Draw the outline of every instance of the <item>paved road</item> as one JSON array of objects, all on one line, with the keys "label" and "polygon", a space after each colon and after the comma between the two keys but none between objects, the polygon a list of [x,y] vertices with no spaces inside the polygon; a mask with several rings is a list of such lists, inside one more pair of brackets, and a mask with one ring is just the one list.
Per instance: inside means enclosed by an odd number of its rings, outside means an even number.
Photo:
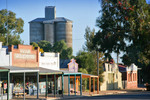
[{"label": "paved road", "polygon": [[122,94],[110,95],[96,96],[86,97],[88,96],[83,97],[69,98],[65,98],[61,100],[150,100],[150,92],[132,92],[130,93]]}]

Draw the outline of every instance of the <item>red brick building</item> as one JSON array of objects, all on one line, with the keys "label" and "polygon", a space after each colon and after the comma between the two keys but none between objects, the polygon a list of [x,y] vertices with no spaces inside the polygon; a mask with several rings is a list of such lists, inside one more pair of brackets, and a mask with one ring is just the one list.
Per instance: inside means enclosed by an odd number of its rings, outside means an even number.
[{"label": "red brick building", "polygon": [[34,48],[30,45],[16,45],[18,46],[11,45],[13,46],[9,46],[9,52],[12,52],[12,57],[11,55],[12,59],[11,57],[12,61],[11,59],[12,66],[25,67],[39,67],[39,48],[33,49]]},{"label": "red brick building", "polygon": [[123,87],[126,89],[130,89],[137,88],[137,83],[138,85],[137,81],[138,77],[137,79],[137,69],[138,69],[136,65],[134,64],[129,65],[131,66],[127,66],[120,64],[118,65],[119,69],[119,70],[122,74],[122,79]]}]

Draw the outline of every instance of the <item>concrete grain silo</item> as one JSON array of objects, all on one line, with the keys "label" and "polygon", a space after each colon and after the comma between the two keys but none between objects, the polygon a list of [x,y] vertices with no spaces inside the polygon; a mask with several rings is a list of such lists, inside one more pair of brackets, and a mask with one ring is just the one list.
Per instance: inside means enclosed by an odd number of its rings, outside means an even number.
[{"label": "concrete grain silo", "polygon": [[45,37],[44,37],[46,41],[48,41],[52,44],[56,43],[55,42],[54,29],[54,24],[52,23],[44,23],[44,29]]},{"label": "concrete grain silo", "polygon": [[55,37],[56,41],[65,40],[66,43],[68,47],[72,47],[72,21],[68,20],[64,18],[60,19],[63,21],[59,21],[55,23],[55,33],[56,39]]},{"label": "concrete grain silo", "polygon": [[29,25],[30,29],[30,44],[32,42],[36,42],[36,43],[42,40],[44,40],[44,28],[43,23],[41,23],[36,20],[38,22],[30,22],[30,27]]}]

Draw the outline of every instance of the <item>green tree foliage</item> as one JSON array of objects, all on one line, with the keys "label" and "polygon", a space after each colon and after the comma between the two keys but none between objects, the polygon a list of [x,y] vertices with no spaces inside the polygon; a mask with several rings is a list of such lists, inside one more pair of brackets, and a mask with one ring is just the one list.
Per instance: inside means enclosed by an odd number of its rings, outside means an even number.
[{"label": "green tree foliage", "polygon": [[63,59],[71,59],[73,50],[72,49],[71,47],[68,48],[64,40],[60,40],[62,41],[58,41],[54,44],[53,49],[54,52],[59,52],[60,54],[60,58]]},{"label": "green tree foliage", "polygon": [[85,35],[84,36],[86,40],[85,44],[84,49],[88,51],[93,51],[93,43],[92,43],[95,33],[95,29],[91,30],[90,27],[87,26],[85,30]]},{"label": "green tree foliage", "polygon": [[8,36],[8,45],[12,45],[11,44],[15,45],[19,44],[23,44],[23,42],[20,38],[20,34],[24,31],[23,29],[24,21],[20,18],[16,18],[16,14],[15,13],[11,11],[7,11],[5,8],[4,10],[0,10],[0,41],[2,41],[4,46],[5,45],[7,44],[7,34]]},{"label": "green tree foliage", "polygon": [[[92,53],[83,51],[79,51],[77,54],[76,58],[76,62],[79,64],[79,68],[82,68],[87,70],[89,74],[93,74],[91,73],[96,69],[96,65],[95,61],[94,56]],[[96,76],[96,73],[95,74]]]},{"label": "green tree foliage", "polygon": [[[150,71],[146,66],[150,66],[150,17],[150,7],[146,2],[145,0],[102,0],[101,5],[102,5],[102,9],[100,12],[100,16],[97,20],[97,25],[99,28],[99,30],[95,36],[93,41],[95,49],[98,45],[100,47],[99,51],[101,51],[106,54],[110,54],[112,52],[120,53],[121,51],[124,52],[124,56],[122,57],[124,64],[131,65],[129,64],[134,63],[143,69],[142,71],[146,74],[145,77],[150,76],[147,71],[148,70]],[[147,79],[146,77],[145,80]]]},{"label": "green tree foliage", "polygon": [[72,57],[72,53],[73,51],[71,47],[70,47],[66,49],[63,49],[61,55],[60,53],[60,58],[63,59],[71,59]]},{"label": "green tree foliage", "polygon": [[32,45],[34,47],[39,47],[37,43],[33,42],[29,44]]},{"label": "green tree foliage", "polygon": [[[50,42],[45,40],[40,40],[42,41],[38,42],[38,46],[44,50],[44,52],[48,52],[52,51],[52,46]],[[34,44],[35,44],[35,43],[34,42]]]},{"label": "green tree foliage", "polygon": [[60,40],[62,41],[58,41],[54,44],[53,49],[56,53],[57,52],[62,53],[63,50],[68,48],[67,47],[67,46],[64,40]]},{"label": "green tree foliage", "polygon": [[73,51],[71,47],[67,47],[67,46],[64,40],[59,41],[55,43],[54,43],[53,47],[50,42],[45,40],[43,40],[37,43],[33,42],[29,44],[33,45],[33,47],[41,47],[39,48],[43,49],[44,52],[54,52],[58,53],[59,51],[60,55],[60,58],[63,59],[71,59],[72,57],[72,53]]}]

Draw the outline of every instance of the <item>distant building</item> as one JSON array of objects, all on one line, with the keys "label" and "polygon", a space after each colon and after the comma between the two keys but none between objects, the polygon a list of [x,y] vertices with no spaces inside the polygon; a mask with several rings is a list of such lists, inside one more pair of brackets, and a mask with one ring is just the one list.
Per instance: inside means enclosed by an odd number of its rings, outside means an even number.
[{"label": "distant building", "polygon": [[122,77],[123,87],[125,89],[130,89],[137,88],[138,83],[137,82],[137,76],[138,78],[137,74],[138,68],[135,64],[131,64],[130,66],[127,66],[120,64],[117,66],[119,67],[119,71],[122,73]]},{"label": "distant building", "polygon": [[113,62],[108,62],[103,64],[105,65],[102,67],[104,67],[104,71],[103,75],[104,77],[103,78],[104,80],[100,87],[101,92],[102,91],[109,90],[113,90],[122,89],[123,88],[122,85],[122,76],[121,71],[120,73],[117,65],[117,64]]},{"label": "distant building", "polygon": [[[60,62],[60,70],[74,72],[78,72],[78,62],[77,64],[75,59],[65,59],[67,60],[61,59]],[[70,78],[70,84],[71,82],[70,87],[71,91],[74,91],[75,87],[75,83],[74,85],[75,81],[74,78]],[[77,76],[76,81],[76,89],[77,93],[79,90],[78,85],[79,87],[79,79]],[[64,92],[68,93],[68,85],[66,84],[64,84]],[[68,77],[64,77],[64,80],[67,84],[68,82]]]},{"label": "distant building", "polygon": [[62,17],[56,17],[56,10],[55,6],[46,6],[45,9],[45,18],[37,18],[29,22],[30,26],[30,43],[33,42],[37,42],[35,43],[42,41],[40,40],[45,40],[51,42],[49,43],[54,44],[56,41],[65,40],[66,43],[68,47],[72,47],[72,21],[66,18]]}]

